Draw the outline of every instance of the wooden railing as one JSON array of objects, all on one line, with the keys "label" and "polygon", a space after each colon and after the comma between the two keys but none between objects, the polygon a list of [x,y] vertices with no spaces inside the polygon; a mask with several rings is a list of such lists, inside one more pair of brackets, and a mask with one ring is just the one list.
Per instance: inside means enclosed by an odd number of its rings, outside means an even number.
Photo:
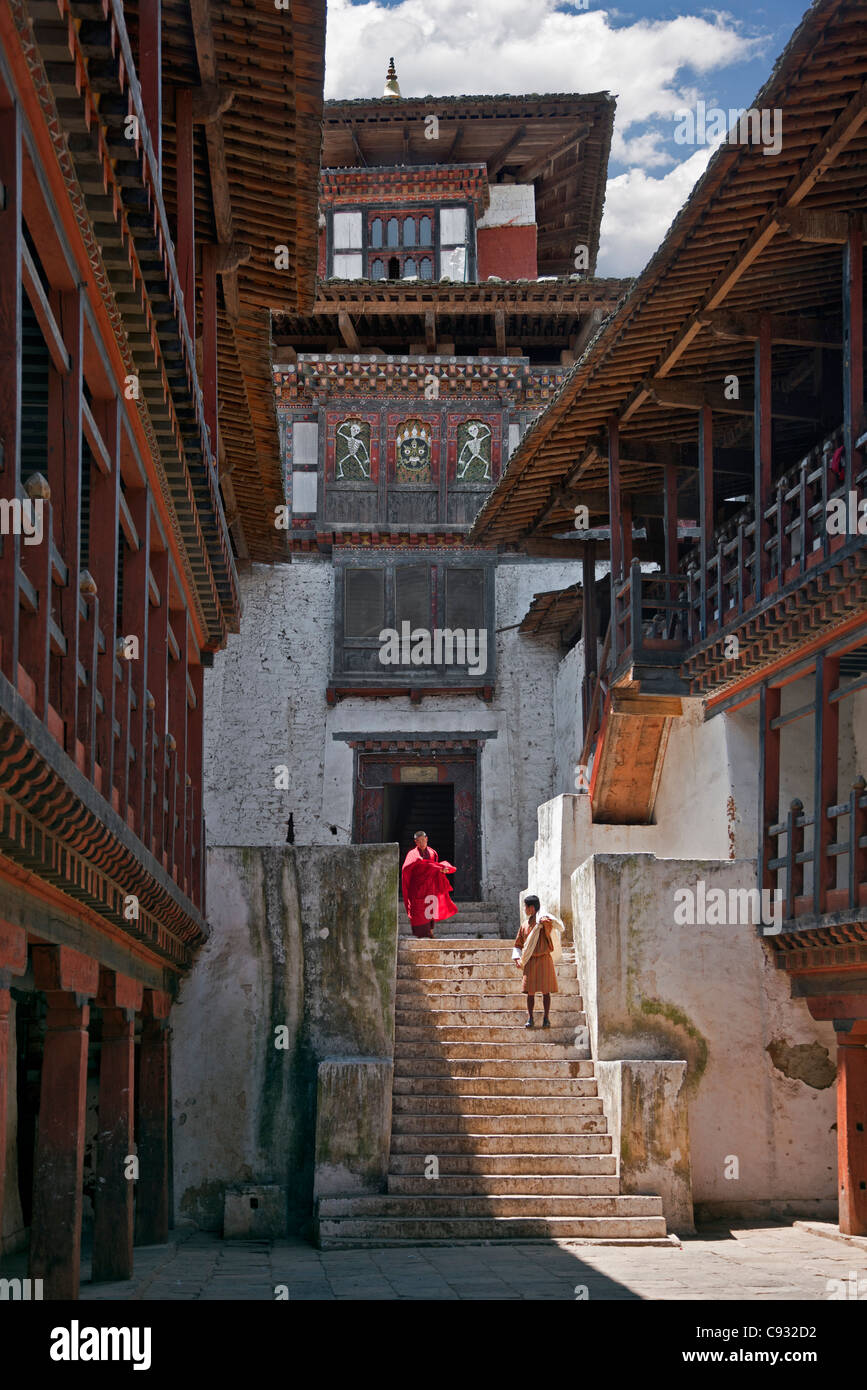
[{"label": "wooden railing", "polygon": [[[819,834],[815,816],[805,813],[803,802],[797,798],[792,800],[785,820],[768,827],[768,839],[776,844],[776,854],[769,858],[766,865],[771,888],[781,894],[784,905],[783,919],[792,920],[802,916],[813,917],[829,911],[858,911],[867,900],[867,781],[860,775],[853,780],[848,800],[825,807],[824,817],[835,825],[836,837],[822,845],[823,837]],[[805,866],[811,866],[810,892],[805,892]],[[846,857],[845,874],[838,873],[838,859]],[[805,845],[805,830],[811,830],[810,845]]]},{"label": "wooden railing", "polygon": [[688,597],[688,576],[679,574],[643,573],[639,561],[633,558],[627,578],[614,588],[613,641],[612,645],[615,670],[626,658],[635,664],[665,666],[678,665],[680,657],[691,643],[690,616]]}]

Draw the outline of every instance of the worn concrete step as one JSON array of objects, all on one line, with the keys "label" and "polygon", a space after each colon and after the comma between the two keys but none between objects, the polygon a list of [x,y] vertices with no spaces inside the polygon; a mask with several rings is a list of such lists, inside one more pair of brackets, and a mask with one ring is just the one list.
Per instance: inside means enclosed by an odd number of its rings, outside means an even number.
[{"label": "worn concrete step", "polygon": [[[423,982],[427,987],[438,982],[442,984],[507,981],[511,984],[521,981],[516,964],[511,958],[502,961],[496,960],[472,963],[425,965],[417,961],[399,959],[397,970],[398,989],[403,988],[405,984]],[[562,990],[566,982],[578,984],[574,963],[569,971],[562,964],[557,967],[558,981]]]},{"label": "worn concrete step", "polygon": [[615,1175],[552,1175],[535,1172],[511,1173],[506,1174],[474,1173],[463,1175],[446,1174],[441,1171],[437,1179],[420,1176],[388,1174],[388,1194],[392,1196],[415,1196],[421,1198],[426,1195],[475,1197],[536,1196],[571,1198],[615,1196],[619,1194],[619,1178]]},{"label": "worn concrete step", "polygon": [[448,940],[441,938],[419,938],[412,936],[400,936],[398,942],[398,959],[405,963],[411,961],[427,965],[470,964],[482,964],[487,960],[493,964],[511,960],[511,943],[508,939],[469,941],[458,937]]},{"label": "worn concrete step", "polygon": [[429,1058],[433,1055],[444,1061],[459,1060],[476,1061],[489,1059],[498,1061],[525,1060],[571,1061],[591,1059],[588,1045],[579,1047],[575,1044],[573,1034],[569,1033],[570,1041],[563,1043],[552,1041],[550,1035],[554,1030],[521,1030],[523,1041],[513,1043],[491,1040],[482,1042],[475,1039],[444,1040],[438,1037],[433,1043],[425,1030],[418,1030],[426,1036],[401,1040],[395,1046],[395,1063],[422,1057]]},{"label": "worn concrete step", "polygon": [[417,1244],[422,1241],[452,1243],[457,1240],[481,1241],[505,1239],[518,1240],[595,1238],[600,1239],[652,1239],[669,1245],[662,1216],[632,1217],[518,1217],[420,1218],[349,1217],[317,1220],[318,1241],[322,1248],[336,1248],[338,1243],[344,1247],[359,1240],[367,1240],[379,1245],[386,1245],[395,1240]]},{"label": "worn concrete step", "polygon": [[[463,1177],[476,1182],[480,1176],[486,1181],[500,1177],[509,1178],[522,1175],[546,1175],[569,1178],[604,1177],[617,1181],[617,1159],[611,1152],[593,1152],[577,1154],[570,1152],[559,1153],[517,1152],[511,1153],[439,1152],[437,1156],[441,1183],[445,1178]],[[415,1181],[428,1183],[429,1160],[432,1154],[392,1152],[389,1167],[389,1177],[411,1178]],[[590,1139],[584,1137],[582,1142],[601,1144],[607,1140],[610,1148],[610,1136],[597,1136]],[[509,1136],[509,1142],[517,1142],[517,1136]],[[451,1139],[455,1136],[442,1136]]]},{"label": "worn concrete step", "polygon": [[395,1035],[396,1050],[405,1042],[427,1042],[429,1047],[436,1047],[443,1043],[456,1042],[479,1043],[502,1043],[519,1046],[519,1035],[536,1034],[551,1045],[569,1046],[575,1044],[575,1028],[585,1023],[583,1013],[572,1026],[552,1022],[552,1026],[546,1030],[539,1025],[532,1030],[526,1030],[520,1019],[512,1021],[510,1015],[495,1015],[496,1020],[484,1025],[468,1022],[457,1022],[434,1026],[413,1025],[396,1018]]},{"label": "worn concrete step", "polygon": [[545,1097],[556,1099],[585,1096],[592,1097],[597,1096],[597,1083],[595,1079],[583,1079],[542,1077],[536,1079],[512,1076],[494,1078],[473,1076],[467,1077],[408,1077],[395,1075],[393,1083],[393,1096],[414,1096],[427,1099],[450,1096],[460,1103],[469,1096],[502,1097],[520,1095],[529,1099]]},{"label": "worn concrete step", "polygon": [[[526,1009],[519,1000],[509,1007],[498,1009],[465,1009],[461,1008],[439,1009],[403,1009],[399,1002],[395,1010],[395,1028],[438,1030],[455,1027],[476,1028],[519,1028],[523,1031],[532,1031],[524,1028],[527,1017]],[[559,1020],[552,1005],[550,1029],[543,1029],[541,1010],[535,1023],[542,1032],[557,1032],[568,1027],[574,1029],[586,1023],[586,1017],[583,1011],[571,1008],[562,1012]]]},{"label": "worn concrete step", "polygon": [[[397,982],[396,1007],[400,1009],[441,1009],[448,1006],[466,1009],[488,1011],[492,1009],[516,1008],[525,1013],[526,1008],[525,997],[520,988],[520,978],[514,978],[508,982],[512,988],[503,988],[504,981],[492,981],[486,986],[474,981],[454,984],[431,982],[434,986],[420,982],[407,987],[407,982]],[[570,1010],[583,1011],[583,1000],[576,982],[569,981],[559,990],[552,1005],[568,1000]]]},{"label": "worn concrete step", "polygon": [[321,1198],[318,1204],[319,1220],[373,1217],[413,1219],[533,1217],[554,1218],[659,1218],[662,1212],[660,1197],[639,1195],[551,1196],[534,1194],[506,1195],[450,1196],[429,1193],[423,1196],[403,1195],[372,1195]]},{"label": "worn concrete step", "polygon": [[453,1058],[449,1059],[422,1055],[395,1058],[394,1078],[421,1079],[450,1078],[461,1079],[482,1078],[499,1079],[518,1078],[524,1081],[537,1080],[594,1079],[595,1073],[593,1060],[535,1060],[524,1057],[510,1060]]},{"label": "worn concrete step", "polygon": [[559,1134],[576,1134],[607,1133],[607,1121],[603,1113],[536,1114],[476,1112],[448,1113],[433,1111],[425,1114],[393,1113],[391,1134],[421,1134],[432,1135],[442,1133],[483,1134],[540,1134],[549,1137]]},{"label": "worn concrete step", "polygon": [[561,1157],[571,1160],[581,1157],[612,1155],[612,1136],[606,1132],[592,1133],[519,1132],[509,1133],[497,1129],[481,1132],[476,1125],[471,1130],[430,1133],[411,1131],[405,1133],[393,1132],[391,1142],[392,1162],[397,1155],[423,1156],[433,1154],[443,1160],[443,1155],[460,1155],[487,1160],[488,1156],[530,1156]]},{"label": "worn concrete step", "polygon": [[600,1115],[604,1112],[601,1098],[578,1095],[557,1096],[547,1095],[528,1096],[523,1094],[490,1095],[474,1093],[469,1095],[453,1094],[428,1095],[415,1093],[405,1094],[393,1094],[393,1115],[425,1115],[432,1117],[439,1115],[534,1116],[581,1116]]}]

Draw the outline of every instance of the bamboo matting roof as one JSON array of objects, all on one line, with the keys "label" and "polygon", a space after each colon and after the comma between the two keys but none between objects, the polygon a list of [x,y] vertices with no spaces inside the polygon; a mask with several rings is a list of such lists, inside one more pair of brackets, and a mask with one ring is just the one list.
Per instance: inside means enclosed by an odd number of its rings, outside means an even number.
[{"label": "bamboo matting roof", "polygon": [[[647,463],[656,443],[696,442],[696,410],[660,404],[658,398],[721,389],[726,375],[737,374],[747,394],[753,389],[753,342],[747,336],[718,336],[719,317],[771,312],[778,324],[773,349],[774,386],[795,399],[792,412],[774,419],[775,459],[806,451],[827,426],[821,411],[842,417],[842,403],[823,401],[811,411],[803,387],[811,352],[823,340],[842,342],[842,245],[812,238],[818,226],[814,216],[840,216],[845,237],[845,215],[867,212],[867,8],[854,0],[820,0],[806,14],[753,105],[783,112],[781,153],[764,155],[761,145],[722,144],[661,245],[617,310],[603,323],[546,411],[531,425],[473,526],[472,539],[487,544],[515,543],[528,535],[560,530],[572,515],[572,504],[593,493],[596,516],[607,517],[608,472],[605,428],[612,415],[620,421],[620,449],[623,462],[624,494],[659,490],[662,467]],[[715,440],[724,446],[752,450],[752,418],[718,414]],[[707,313],[718,317],[713,333],[698,320]],[[807,331],[785,335],[794,319],[806,324]],[[558,504],[564,481],[574,489],[571,497]],[[630,438],[642,443],[630,452]]]}]

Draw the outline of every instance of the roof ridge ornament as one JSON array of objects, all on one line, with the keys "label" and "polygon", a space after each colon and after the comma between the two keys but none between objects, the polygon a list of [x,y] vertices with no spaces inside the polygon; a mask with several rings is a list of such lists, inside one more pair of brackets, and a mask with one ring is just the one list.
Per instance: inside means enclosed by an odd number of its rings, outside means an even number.
[{"label": "roof ridge ornament", "polygon": [[390,57],[383,97],[398,98],[402,97],[398,81],[393,57]]}]

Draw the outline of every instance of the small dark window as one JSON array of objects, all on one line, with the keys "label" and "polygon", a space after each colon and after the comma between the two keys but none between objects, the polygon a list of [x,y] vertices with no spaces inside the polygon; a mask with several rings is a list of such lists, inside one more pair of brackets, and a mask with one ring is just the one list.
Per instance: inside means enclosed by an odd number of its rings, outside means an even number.
[{"label": "small dark window", "polygon": [[399,244],[399,224],[397,218],[392,218],[388,220],[387,229],[387,243],[389,247],[397,247]]},{"label": "small dark window", "polygon": [[484,604],[484,571],[480,569],[449,568],[446,572],[446,591],[445,622],[446,628],[471,629],[477,630],[485,627]]},{"label": "small dark window", "polygon": [[430,217],[425,216],[420,219],[419,240],[419,245],[424,246],[432,246],[432,221]]},{"label": "small dark window", "polygon": [[346,568],[345,575],[344,616],[344,637],[357,639],[376,638],[385,625],[384,570],[370,567]]},{"label": "small dark window", "polygon": [[383,226],[381,218],[375,218],[372,223],[371,230],[371,242],[372,246],[378,248],[383,246]]},{"label": "small dark window", "polygon": [[415,628],[420,627],[427,629],[430,625],[430,567],[426,565],[398,565],[395,571],[395,595],[396,623],[399,630],[402,622],[407,621]]},{"label": "small dark window", "polygon": [[399,257],[395,256],[388,259],[388,278],[391,280],[395,280],[400,278],[400,262]]},{"label": "small dark window", "polygon": [[414,247],[416,244],[416,225],[414,217],[409,217],[405,219],[403,226],[403,245],[406,247]]}]

